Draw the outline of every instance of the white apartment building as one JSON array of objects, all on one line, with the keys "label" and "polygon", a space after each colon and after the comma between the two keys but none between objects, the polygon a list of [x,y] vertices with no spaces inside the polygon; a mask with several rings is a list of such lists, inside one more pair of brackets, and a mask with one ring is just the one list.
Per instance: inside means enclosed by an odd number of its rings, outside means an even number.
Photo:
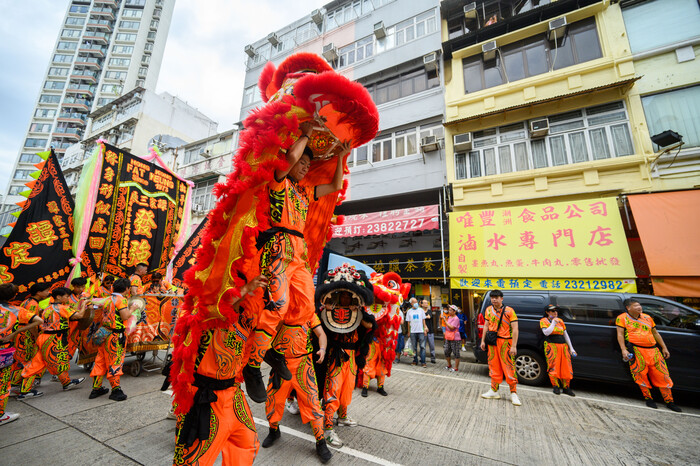
[{"label": "white apartment building", "polygon": [[23,199],[19,193],[26,189],[24,185],[40,160],[36,153],[53,148],[61,159],[68,147],[83,139],[90,113],[120,97],[135,87],[155,89],[175,3],[175,0],[72,0],[68,4],[62,27],[56,42],[26,135],[22,142],[0,210],[0,234],[7,234],[10,229],[6,225],[15,219],[9,214],[19,209],[15,204]]}]

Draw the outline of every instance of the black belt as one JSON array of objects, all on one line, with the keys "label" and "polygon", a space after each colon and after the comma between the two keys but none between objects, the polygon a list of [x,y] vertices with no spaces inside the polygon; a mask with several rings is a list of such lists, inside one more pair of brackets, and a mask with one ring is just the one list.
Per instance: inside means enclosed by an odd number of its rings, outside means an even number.
[{"label": "black belt", "polygon": [[192,446],[196,440],[205,441],[209,439],[210,433],[211,403],[216,402],[218,398],[215,392],[227,389],[237,385],[235,378],[227,379],[217,379],[194,373],[194,386],[198,388],[194,395],[193,401],[193,405],[184,418],[181,429],[178,433],[177,442],[185,445],[186,449]]},{"label": "black belt", "polygon": [[545,341],[549,343],[559,344],[563,344],[567,343],[563,335],[550,335],[545,337]]},{"label": "black belt", "polygon": [[658,346],[656,345],[648,346],[638,345],[640,344],[635,344],[628,342],[626,343],[631,346],[635,346],[641,348],[650,349],[655,348]]},{"label": "black belt", "polygon": [[505,337],[497,336],[498,339],[512,339],[512,337]]},{"label": "black belt", "polygon": [[68,330],[69,329],[62,329],[58,330],[45,330],[41,332],[44,334],[66,334],[67,336]]},{"label": "black belt", "polygon": [[273,227],[261,233],[260,233],[256,242],[256,248],[259,250],[272,238],[278,233],[285,233],[302,238],[303,240],[304,236],[302,232],[297,231],[282,227]]},{"label": "black belt", "polygon": [[122,334],[126,331],[125,330],[124,328],[120,329],[112,329],[107,327],[103,327],[105,328],[113,333],[118,334]]}]

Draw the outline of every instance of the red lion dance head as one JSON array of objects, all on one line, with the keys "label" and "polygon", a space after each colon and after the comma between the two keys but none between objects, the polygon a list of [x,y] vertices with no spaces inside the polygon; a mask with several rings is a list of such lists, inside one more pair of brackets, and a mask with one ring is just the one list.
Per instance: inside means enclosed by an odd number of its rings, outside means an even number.
[{"label": "red lion dance head", "polygon": [[382,358],[387,372],[387,376],[391,376],[391,368],[394,361],[399,329],[402,321],[400,308],[403,302],[407,297],[411,287],[410,283],[403,283],[401,277],[393,271],[385,274],[372,273],[370,280],[374,287],[375,300],[373,305],[369,306],[368,310],[374,315],[378,325],[375,336],[380,346]]}]

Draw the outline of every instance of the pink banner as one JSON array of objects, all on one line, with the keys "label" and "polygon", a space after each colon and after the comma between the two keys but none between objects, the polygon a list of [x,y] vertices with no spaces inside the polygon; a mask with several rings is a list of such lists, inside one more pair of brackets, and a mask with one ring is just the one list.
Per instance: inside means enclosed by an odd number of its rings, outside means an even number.
[{"label": "pink banner", "polygon": [[333,226],[333,237],[339,238],[346,237],[381,235],[395,233],[439,229],[439,205],[432,205],[387,211],[345,216],[343,225]]}]

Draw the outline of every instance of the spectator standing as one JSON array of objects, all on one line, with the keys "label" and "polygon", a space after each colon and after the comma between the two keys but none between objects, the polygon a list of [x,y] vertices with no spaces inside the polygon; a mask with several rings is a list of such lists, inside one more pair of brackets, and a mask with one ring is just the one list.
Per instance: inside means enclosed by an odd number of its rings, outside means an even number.
[{"label": "spectator standing", "polygon": [[[449,306],[447,317],[445,320],[445,332],[444,351],[447,363],[447,369],[454,372],[458,372],[460,360],[460,353],[461,337],[459,333],[459,319],[456,315],[456,306]],[[454,353],[455,364],[452,369],[451,357]]]},{"label": "spectator standing", "polygon": [[417,365],[418,361],[418,345],[420,348],[420,359],[422,367],[426,367],[425,348],[426,335],[428,334],[428,329],[426,325],[425,318],[426,318],[424,310],[418,304],[417,298],[411,298],[410,303],[412,307],[407,312],[406,321],[409,322],[411,335],[411,342],[414,353],[414,357],[412,365]]},{"label": "spectator standing", "polygon": [[463,310],[457,307],[458,311],[457,316],[460,322],[459,332],[461,339],[461,350],[466,351],[465,347],[465,343],[467,339],[466,334],[466,329],[465,324],[466,320],[466,316]]},{"label": "spectator standing", "polygon": [[426,338],[430,349],[431,359],[431,363],[436,364],[435,354],[434,331],[434,314],[427,299],[423,299],[421,302],[421,308],[423,309],[425,316],[425,322],[427,330]]}]

